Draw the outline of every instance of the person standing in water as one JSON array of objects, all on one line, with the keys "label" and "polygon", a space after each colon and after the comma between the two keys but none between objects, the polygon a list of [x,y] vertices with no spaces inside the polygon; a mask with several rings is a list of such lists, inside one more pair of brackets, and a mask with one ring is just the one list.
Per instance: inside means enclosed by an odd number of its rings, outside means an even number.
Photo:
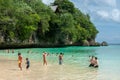
[{"label": "person standing in water", "polygon": [[94,62],[94,67],[96,68],[100,67],[98,65],[98,58],[96,56]]},{"label": "person standing in water", "polygon": [[63,59],[63,55],[64,54],[60,53],[59,58],[59,65],[62,65]]},{"label": "person standing in water", "polygon": [[93,67],[94,65],[94,56],[93,56],[91,57],[90,58],[90,63],[89,67]]},{"label": "person standing in water", "polygon": [[28,58],[26,58],[26,68],[27,70],[30,66],[30,62]]},{"label": "person standing in water", "polygon": [[43,54],[43,65],[47,65],[47,60],[46,59],[47,53],[45,51]]},{"label": "person standing in water", "polygon": [[14,53],[14,49],[12,49],[12,53]]},{"label": "person standing in water", "polygon": [[21,71],[22,69],[22,58],[21,53],[18,53],[18,66],[20,69]]}]

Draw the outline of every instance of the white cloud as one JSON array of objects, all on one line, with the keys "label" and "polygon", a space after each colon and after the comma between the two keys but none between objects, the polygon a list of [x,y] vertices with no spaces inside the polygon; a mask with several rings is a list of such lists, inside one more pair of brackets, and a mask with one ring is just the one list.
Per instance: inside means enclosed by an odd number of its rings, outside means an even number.
[{"label": "white cloud", "polygon": [[120,10],[116,9],[113,9],[111,13],[111,18],[115,21],[120,22]]},{"label": "white cloud", "polygon": [[108,18],[109,17],[109,13],[106,11],[97,11],[97,14],[103,18]]},{"label": "white cloud", "polygon": [[76,1],[77,2],[82,2],[82,5],[86,6],[90,6],[95,5],[98,7],[100,6],[100,7],[104,6],[111,7],[116,7],[117,5],[117,1],[115,0],[86,0],[82,1],[84,0],[78,0],[80,1],[74,0],[75,1],[71,0],[74,2]]},{"label": "white cloud", "polygon": [[116,0],[100,0],[102,1],[109,5],[109,6],[116,7],[116,2],[117,4]]},{"label": "white cloud", "polygon": [[[110,21],[119,22],[120,24],[120,11],[118,6],[120,5],[117,4],[117,0],[83,0],[85,1],[81,0],[70,0],[73,2],[77,5],[77,7],[81,8],[79,9],[86,13],[88,13],[92,16],[91,17],[94,21],[98,21],[98,20],[98,16],[100,20],[101,19],[105,21]],[[96,18],[97,20],[95,20]]]},{"label": "white cloud", "polygon": [[[103,19],[108,20],[108,19],[113,21],[118,22],[120,23],[120,11],[117,6],[117,1],[115,0],[101,0],[102,3],[106,3],[102,6],[101,4],[101,6],[97,6],[99,9],[94,12],[98,12],[96,13],[103,18]],[[105,4],[106,4],[106,5],[105,6]],[[108,5],[109,5],[109,6],[108,7]],[[100,10],[100,11],[99,12],[99,10]]]},{"label": "white cloud", "polygon": [[54,2],[54,0],[42,0],[42,2],[48,5],[49,5],[49,4]]},{"label": "white cloud", "polygon": [[112,9],[111,11],[107,10],[109,11],[105,10],[103,10],[97,11],[97,15],[101,17],[102,19],[107,20],[111,20],[117,22],[119,22],[120,24],[120,10],[116,9]]}]

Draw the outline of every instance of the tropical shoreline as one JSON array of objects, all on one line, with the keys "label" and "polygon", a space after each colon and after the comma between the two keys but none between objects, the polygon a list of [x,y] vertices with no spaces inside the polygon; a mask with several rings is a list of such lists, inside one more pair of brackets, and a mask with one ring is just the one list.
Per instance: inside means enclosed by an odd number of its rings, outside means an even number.
[{"label": "tropical shoreline", "polygon": [[[1,71],[0,76],[0,80],[120,80],[119,73],[120,73],[119,70],[119,59],[120,61],[119,52],[120,45],[119,47],[118,45],[112,46],[111,45],[107,47],[74,47],[56,48],[37,48],[19,49],[14,49],[14,53],[11,52],[13,51],[9,49],[9,53],[8,54],[7,50],[0,50],[0,69]],[[88,67],[89,63],[88,61],[89,59],[89,55],[94,55],[98,57],[99,61],[99,68],[96,68]],[[21,52],[23,59],[22,65],[23,69],[21,72],[18,67],[17,56],[18,52]],[[43,65],[42,60],[43,62],[42,53],[44,51],[45,51],[49,53],[51,55],[47,56],[48,65]],[[64,52],[64,54],[63,61],[64,59],[63,65],[59,65],[57,53],[61,53],[59,52]],[[26,70],[25,60],[28,56],[29,59],[31,64],[29,70]],[[30,53],[27,52],[30,50]]]},{"label": "tropical shoreline", "polygon": [[[50,45],[41,45],[41,44],[19,44],[17,43],[17,44],[14,43],[14,44],[2,44],[0,45],[0,49],[20,49],[20,48],[56,48],[56,47],[59,48],[59,47],[69,47],[69,46],[82,46],[82,47],[86,47],[86,46],[83,46],[78,44],[67,44],[66,46],[65,44],[54,44],[52,45],[50,44]],[[100,45],[91,45],[95,47],[99,47]],[[87,47],[88,47],[88,46]]]},{"label": "tropical shoreline", "polygon": [[[53,64],[49,63],[49,64],[44,66],[43,67],[42,62],[36,61],[32,60],[34,61],[31,61],[31,65],[29,69],[30,70],[26,70],[25,66],[26,68],[26,66],[24,62],[24,58],[22,64],[23,69],[22,71],[20,70],[19,69],[17,65],[17,60],[14,58],[15,59],[4,57],[1,60],[0,69],[1,71],[0,76],[0,80],[58,80],[58,79],[62,80],[66,80],[70,79],[71,80],[76,80],[74,79],[78,80],[82,78],[85,79],[83,78],[87,78],[86,76],[82,76],[84,72],[85,75],[87,71],[87,74],[94,74],[94,75],[96,79],[97,74],[96,69],[94,69],[91,71],[92,70],[88,68],[86,71],[85,69],[81,71],[80,72],[79,68],[75,67],[68,65],[63,65],[61,66],[57,64]],[[76,72],[77,70],[77,74],[75,75],[72,74],[74,73],[75,74],[73,70],[70,69],[73,68]],[[70,77],[70,75],[73,75],[73,76],[74,77]],[[70,71],[72,73],[67,73]],[[92,75],[91,79],[93,77]],[[79,78],[78,76],[79,74]]]}]

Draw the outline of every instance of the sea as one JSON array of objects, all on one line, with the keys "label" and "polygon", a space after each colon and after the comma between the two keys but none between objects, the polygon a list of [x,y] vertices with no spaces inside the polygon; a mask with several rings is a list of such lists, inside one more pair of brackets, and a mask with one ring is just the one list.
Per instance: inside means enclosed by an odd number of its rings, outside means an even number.
[{"label": "sea", "polygon": [[[34,61],[39,62],[42,64],[42,60],[43,60],[42,56],[43,52],[49,53],[48,54],[47,59],[48,65],[46,66],[50,66],[50,68],[46,74],[47,74],[47,78],[53,80],[120,80],[120,45],[109,45],[109,46],[91,47],[72,46],[68,47],[50,48],[32,48],[16,49],[12,49],[0,50],[0,57],[4,58],[13,59],[17,60],[17,55],[19,51],[22,55],[23,59],[28,58],[29,58],[30,61]],[[89,60],[90,59],[89,56],[95,56],[98,58],[99,66],[98,68],[88,67],[90,63]],[[61,65],[59,65],[58,57],[60,53],[63,53],[63,64]],[[32,62],[31,64],[33,64]],[[44,78],[43,80],[45,80]]]}]

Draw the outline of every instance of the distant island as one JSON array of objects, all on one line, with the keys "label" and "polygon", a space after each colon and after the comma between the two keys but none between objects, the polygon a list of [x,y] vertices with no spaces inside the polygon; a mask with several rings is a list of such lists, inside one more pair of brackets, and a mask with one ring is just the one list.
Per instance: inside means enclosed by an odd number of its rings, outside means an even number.
[{"label": "distant island", "polygon": [[99,32],[91,21],[90,18],[91,17],[87,14],[82,13],[79,9],[75,8],[74,4],[68,0],[56,0],[50,5],[49,6],[44,4],[41,0],[4,0],[0,1],[0,48],[11,47],[19,47],[23,46],[28,47],[46,47],[59,46],[70,45],[89,46],[97,46],[101,45],[99,44],[95,41],[96,36],[98,33]]}]

